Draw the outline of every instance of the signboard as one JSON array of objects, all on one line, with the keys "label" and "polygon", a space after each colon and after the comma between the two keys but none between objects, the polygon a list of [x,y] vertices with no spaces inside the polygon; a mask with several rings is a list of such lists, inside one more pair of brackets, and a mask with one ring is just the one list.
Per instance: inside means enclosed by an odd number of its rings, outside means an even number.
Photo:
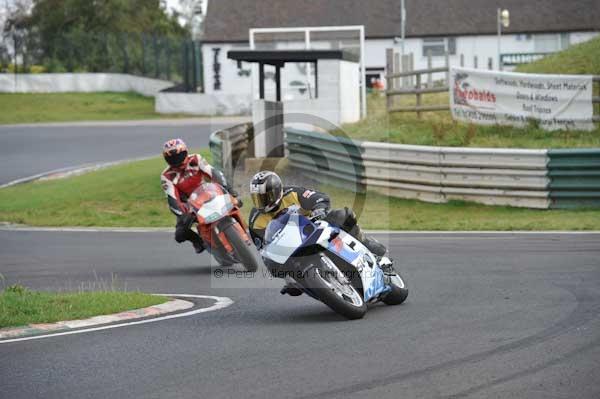
[{"label": "signboard", "polygon": [[534,120],[538,121],[540,127],[547,130],[593,130],[592,76],[580,75],[546,75],[477,70],[464,68],[451,68],[450,79],[450,101],[451,111],[454,119],[470,123],[485,125],[509,125],[522,127]]}]

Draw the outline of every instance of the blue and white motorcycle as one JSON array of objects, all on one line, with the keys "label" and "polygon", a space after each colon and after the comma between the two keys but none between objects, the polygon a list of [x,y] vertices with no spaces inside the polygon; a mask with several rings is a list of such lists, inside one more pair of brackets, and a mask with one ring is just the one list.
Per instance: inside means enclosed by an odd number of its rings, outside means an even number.
[{"label": "blue and white motorcycle", "polygon": [[358,319],[363,317],[367,310],[367,305],[381,301],[390,305],[403,303],[409,292],[401,275],[394,270],[391,260],[386,257],[378,258],[373,254],[358,240],[340,228],[322,220],[312,220],[299,213],[297,207],[290,207],[276,216],[267,226],[264,243],[261,253],[265,264],[274,277],[284,278],[288,284],[303,291],[310,296],[322,302],[339,314],[349,319]]}]

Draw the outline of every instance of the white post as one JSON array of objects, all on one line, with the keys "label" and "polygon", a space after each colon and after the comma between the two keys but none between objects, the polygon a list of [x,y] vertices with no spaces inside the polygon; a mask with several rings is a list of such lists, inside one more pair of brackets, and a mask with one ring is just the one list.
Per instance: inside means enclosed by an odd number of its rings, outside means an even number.
[{"label": "white post", "polygon": [[[257,70],[257,66],[255,63],[251,63],[251,75],[250,79],[251,83],[251,99],[253,102],[255,95],[255,80],[258,74]],[[254,29],[250,29],[249,35],[250,41],[250,49],[253,50],[255,49],[255,38],[254,40],[255,31]]]},{"label": "white post", "polygon": [[401,0],[401,40],[402,38],[401,45],[401,55],[404,56],[405,52],[405,37],[406,17],[405,0]]},{"label": "white post", "polygon": [[499,7],[497,10],[497,40],[498,60],[498,70],[502,70],[501,59],[501,33],[502,27],[501,14],[501,10]]},{"label": "white post", "polygon": [[361,52],[360,67],[361,73],[360,82],[362,82],[361,95],[362,98],[361,111],[362,118],[366,118],[367,114],[366,93],[366,79],[365,56],[365,30],[364,25],[360,25],[360,42]]},{"label": "white post", "polygon": [[[306,68],[307,76],[306,80],[309,94],[309,98],[312,99],[313,97],[312,91],[310,83],[311,71],[311,64],[307,62],[306,64]],[[307,29],[305,32],[305,49],[308,50],[310,49],[310,30]]]}]

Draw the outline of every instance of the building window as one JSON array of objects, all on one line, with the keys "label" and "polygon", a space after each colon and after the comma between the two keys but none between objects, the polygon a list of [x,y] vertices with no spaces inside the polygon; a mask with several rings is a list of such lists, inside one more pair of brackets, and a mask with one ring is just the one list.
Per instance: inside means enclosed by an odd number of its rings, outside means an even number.
[{"label": "building window", "polygon": [[448,54],[453,55],[457,54],[456,53],[456,38],[452,37],[447,39],[446,38],[447,46],[447,50]]},{"label": "building window", "polygon": [[566,32],[561,34],[538,34],[534,35],[534,44],[535,52],[544,53],[549,52],[553,52],[565,49],[569,46],[569,36]]},{"label": "building window", "polygon": [[451,55],[456,54],[456,38],[451,37],[449,38],[427,38],[423,39],[423,45],[422,50],[425,57],[430,53],[433,56],[443,56],[447,52]]},{"label": "building window", "polygon": [[516,36],[516,40],[519,41],[527,41],[531,40],[532,36],[531,34],[517,34]]}]

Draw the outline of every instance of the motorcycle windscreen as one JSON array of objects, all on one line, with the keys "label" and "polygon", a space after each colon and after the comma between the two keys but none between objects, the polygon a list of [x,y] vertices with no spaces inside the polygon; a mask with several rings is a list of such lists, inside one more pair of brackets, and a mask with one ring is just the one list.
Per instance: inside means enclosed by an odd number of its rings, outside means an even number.
[{"label": "motorcycle windscreen", "polygon": [[302,247],[306,239],[314,231],[314,227],[308,219],[296,213],[286,213],[271,221],[267,227],[265,234],[265,247],[262,252],[263,256],[279,264],[285,264],[298,248]]},{"label": "motorcycle windscreen", "polygon": [[197,209],[197,214],[200,222],[204,224],[209,224],[214,222],[229,214],[229,213],[234,206],[232,202],[229,194],[224,193],[220,187],[212,183],[204,183],[196,190],[192,194],[189,201],[193,207]]}]

